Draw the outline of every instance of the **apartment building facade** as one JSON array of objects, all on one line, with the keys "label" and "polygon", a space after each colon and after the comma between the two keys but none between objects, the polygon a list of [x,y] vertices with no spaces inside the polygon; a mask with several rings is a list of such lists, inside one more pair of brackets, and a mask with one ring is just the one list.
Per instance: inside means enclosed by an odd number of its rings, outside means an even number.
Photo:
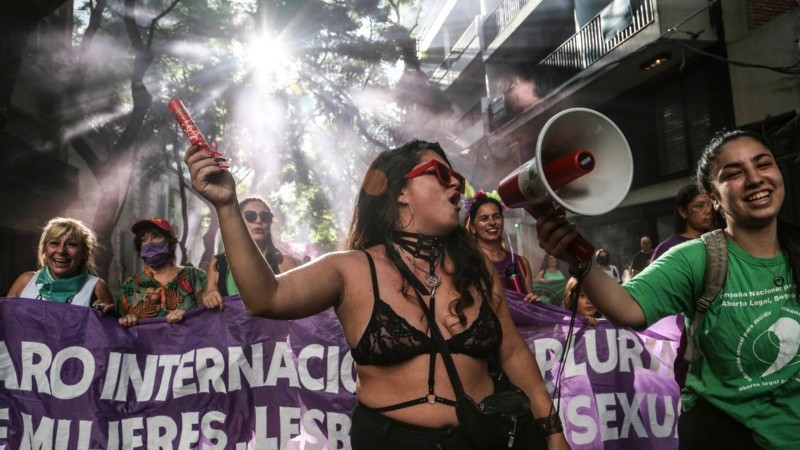
[{"label": "apartment building facade", "polygon": [[[763,133],[774,148],[785,177],[787,193],[800,192],[800,78],[798,38],[800,34],[800,10],[795,0],[537,0],[432,0],[425,3],[426,19],[418,34],[418,47],[426,64],[423,69],[451,102],[455,118],[444,145],[454,156],[454,163],[477,188],[494,189],[505,175],[535,155],[537,138],[548,119],[567,108],[586,107],[606,115],[619,127],[629,142],[634,162],[632,186],[624,201],[610,213],[592,217],[573,217],[580,230],[595,246],[609,248],[615,264],[622,265],[638,250],[639,236],[649,235],[657,242],[671,233],[674,194],[691,179],[698,156],[713,133],[722,128],[744,127]],[[528,215],[511,211],[513,226],[506,226],[522,253],[535,258],[540,254]],[[789,194],[783,212],[790,220],[800,220],[800,203]]]}]

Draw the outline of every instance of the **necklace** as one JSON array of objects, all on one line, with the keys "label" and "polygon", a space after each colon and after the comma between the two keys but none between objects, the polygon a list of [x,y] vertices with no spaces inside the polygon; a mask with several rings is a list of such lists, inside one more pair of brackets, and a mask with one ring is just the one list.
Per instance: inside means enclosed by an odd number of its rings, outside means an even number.
[{"label": "necklace", "polygon": [[[441,278],[436,271],[436,267],[443,258],[444,252],[445,238],[437,236],[430,236],[421,234],[398,231],[394,231],[392,238],[393,242],[400,248],[412,256],[409,260],[414,268],[419,271],[425,273],[424,282],[432,292],[438,287],[441,282]],[[429,270],[425,271],[416,266],[415,261],[416,258],[425,259],[429,265]]]},{"label": "necklace", "polygon": [[[773,275],[773,284],[777,287],[782,287],[785,283],[785,279],[782,275],[784,264],[786,261],[786,257],[783,251],[779,251],[778,255],[782,257],[780,264],[777,269],[777,273],[771,269],[766,265],[762,262],[762,258],[751,255],[762,268],[769,272]],[[726,229],[725,234],[740,248],[742,248],[734,237]]]},{"label": "necklace", "polygon": [[[781,274],[783,271],[785,257],[781,262],[777,269],[778,274],[772,270],[759,259],[757,259],[758,263],[765,269],[775,276],[773,276],[773,284],[777,287],[782,287],[785,283],[785,278]],[[780,254],[783,256],[783,253]]]},{"label": "necklace", "polygon": [[[439,286],[441,282],[441,278],[435,271],[435,266],[432,273],[421,268],[416,265],[416,258],[415,258],[409,254],[405,257],[409,261],[413,268],[419,272],[424,274],[424,281],[429,289],[434,289]],[[401,247],[400,250],[404,250]]]}]

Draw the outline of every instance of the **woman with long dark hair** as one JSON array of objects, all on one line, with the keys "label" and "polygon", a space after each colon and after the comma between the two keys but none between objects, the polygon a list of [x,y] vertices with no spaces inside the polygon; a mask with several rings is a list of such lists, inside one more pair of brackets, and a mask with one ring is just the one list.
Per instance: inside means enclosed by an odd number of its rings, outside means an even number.
[{"label": "woman with long dark hair", "polygon": [[[332,253],[276,277],[250,236],[237,204],[232,176],[209,155],[193,146],[185,157],[195,189],[215,207],[233,275],[248,313],[274,319],[291,319],[311,316],[333,306],[355,361],[358,379],[350,442],[354,449],[473,448],[473,444],[464,438],[454,408],[455,393],[427,321],[425,309],[430,309],[451,353],[466,394],[479,401],[495,392],[487,359],[495,356],[508,378],[530,398],[532,412],[551,449],[568,447],[533,354],[515,327],[499,280],[464,228],[459,225],[458,212],[465,181],[451,166],[439,144],[414,140],[402,147],[381,153],[368,168],[357,199],[345,251]],[[514,442],[515,448],[531,448],[537,428],[522,425]],[[415,286],[422,283],[431,290],[421,295]]]},{"label": "woman with long dark hair", "polygon": [[501,202],[480,190],[471,202],[466,226],[468,231],[474,238],[479,250],[492,262],[505,288],[525,294],[525,301],[535,301],[539,298],[534,294],[532,285],[533,277],[529,261],[525,257],[514,252],[505,246],[503,241],[504,225],[503,206]]},{"label": "woman with long dark hair", "polygon": [[[272,230],[273,214],[265,201],[259,197],[248,197],[238,203],[251,236],[261,251],[273,272],[276,275],[294,268],[298,265],[292,257],[284,255],[276,246],[273,239]],[[238,294],[238,289],[233,278],[225,252],[212,257],[209,263],[207,288],[203,295],[202,302],[205,307],[210,309],[217,308],[224,309],[223,297]]]},{"label": "woman with long dark hair", "polygon": [[[747,131],[735,130],[718,133],[705,148],[697,168],[697,183],[713,201],[713,209],[726,219],[727,280],[698,323],[695,335],[701,358],[691,364],[682,397],[683,412],[679,421],[678,433],[681,449],[779,449],[800,448],[800,292],[798,288],[800,265],[800,228],[777,217],[785,197],[783,178],[772,152],[758,136]],[[566,250],[576,235],[575,227],[553,209],[537,217],[537,230],[542,248],[568,262],[582,280],[582,285],[594,305],[612,322],[633,327],[649,326],[665,316],[681,313],[693,318],[698,299],[703,291],[707,254],[704,241],[695,239],[674,247],[621,287],[589,262],[580,262]]]}]

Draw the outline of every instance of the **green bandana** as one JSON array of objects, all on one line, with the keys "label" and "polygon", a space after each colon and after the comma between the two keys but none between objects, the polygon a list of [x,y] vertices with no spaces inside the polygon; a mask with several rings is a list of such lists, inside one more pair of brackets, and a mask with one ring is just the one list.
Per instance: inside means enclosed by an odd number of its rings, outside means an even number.
[{"label": "green bandana", "polygon": [[80,290],[88,277],[88,271],[85,269],[81,272],[73,277],[61,279],[57,279],[53,277],[48,268],[40,270],[35,283],[38,288],[41,297],[48,301],[63,303],[71,303],[72,299]]}]

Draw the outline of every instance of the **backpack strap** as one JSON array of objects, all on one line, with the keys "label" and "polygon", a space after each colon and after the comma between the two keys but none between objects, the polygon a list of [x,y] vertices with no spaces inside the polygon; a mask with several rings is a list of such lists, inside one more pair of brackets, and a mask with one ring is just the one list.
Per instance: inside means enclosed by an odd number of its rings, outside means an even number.
[{"label": "backpack strap", "polygon": [[711,304],[724,285],[727,277],[728,257],[727,242],[724,230],[718,229],[703,234],[701,238],[706,246],[707,257],[703,291],[696,303],[694,315],[687,331],[688,335],[684,358],[687,362],[696,362],[700,357],[700,353],[697,348],[696,331],[700,321]]},{"label": "backpack strap", "polygon": [[217,284],[217,288],[220,293],[222,297],[228,296],[227,285],[228,264],[227,259],[225,253],[221,253],[223,254],[216,255],[217,260],[216,264],[216,268],[218,273]]}]

